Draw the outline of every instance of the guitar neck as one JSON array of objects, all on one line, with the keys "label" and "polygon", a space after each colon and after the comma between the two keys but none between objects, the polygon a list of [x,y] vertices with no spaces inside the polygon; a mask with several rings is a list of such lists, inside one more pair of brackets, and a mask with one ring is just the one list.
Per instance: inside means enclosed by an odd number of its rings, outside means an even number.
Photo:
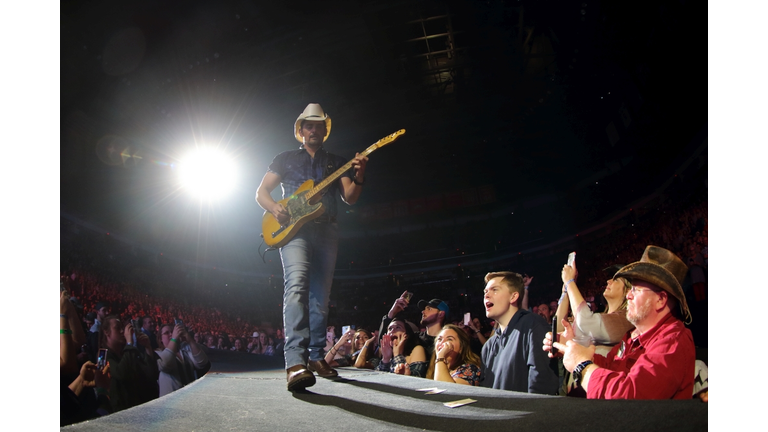
[{"label": "guitar neck", "polygon": [[[306,193],[307,201],[319,193],[321,193],[348,170],[352,167],[353,161],[351,160],[337,170]],[[367,156],[378,148],[382,147],[394,141],[404,134],[406,130],[402,129],[376,142],[360,154],[363,156]]]},{"label": "guitar neck", "polygon": [[[337,170],[332,174],[323,180],[319,183],[313,188],[307,192],[306,196],[308,200],[317,194],[323,192],[327,188],[335,181],[339,178],[347,171],[352,167],[352,160],[351,160]],[[366,156],[373,152],[377,147],[374,145],[365,150],[361,155]]]}]

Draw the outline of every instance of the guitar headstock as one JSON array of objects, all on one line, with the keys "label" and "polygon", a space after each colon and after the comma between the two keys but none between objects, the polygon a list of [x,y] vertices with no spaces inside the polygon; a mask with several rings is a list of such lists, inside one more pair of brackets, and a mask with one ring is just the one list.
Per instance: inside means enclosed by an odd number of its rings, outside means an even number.
[{"label": "guitar headstock", "polygon": [[367,150],[366,148],[366,153],[372,152],[374,150],[382,147],[395,141],[401,136],[405,134],[405,129],[401,129],[396,132],[385,137],[379,140],[375,143],[371,145]]}]

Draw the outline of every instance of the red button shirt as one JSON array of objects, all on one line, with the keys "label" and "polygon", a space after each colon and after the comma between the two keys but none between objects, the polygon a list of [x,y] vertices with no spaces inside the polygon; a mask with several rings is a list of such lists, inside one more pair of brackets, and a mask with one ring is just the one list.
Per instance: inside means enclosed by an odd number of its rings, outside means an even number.
[{"label": "red button shirt", "polygon": [[650,330],[632,339],[632,330],[626,334],[620,343],[613,347],[606,357],[595,355],[594,362],[599,367],[590,375],[587,396],[591,399],[691,399],[693,394],[695,359],[695,348],[690,330],[678,319],[669,314]]}]

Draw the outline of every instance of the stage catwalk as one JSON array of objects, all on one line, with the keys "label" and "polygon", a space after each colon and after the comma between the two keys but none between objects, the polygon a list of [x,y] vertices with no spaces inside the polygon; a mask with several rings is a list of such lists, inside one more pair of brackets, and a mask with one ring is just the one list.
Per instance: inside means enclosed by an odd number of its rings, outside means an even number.
[{"label": "stage catwalk", "polygon": [[[98,419],[61,428],[74,431],[161,431],[165,432],[222,431],[409,431],[426,430],[468,432],[489,431],[623,431],[706,431],[708,427],[708,406],[698,400],[682,401],[590,401],[582,399],[535,395],[471,387],[385,373],[349,368],[339,368],[340,377],[332,380],[319,378],[317,384],[300,393],[289,393],[286,388],[283,359],[211,350],[212,369],[203,378],[176,392],[143,405]],[[445,407],[442,403],[470,398],[478,402],[456,408]],[[443,393],[428,395],[417,389],[432,388],[446,389]]]}]

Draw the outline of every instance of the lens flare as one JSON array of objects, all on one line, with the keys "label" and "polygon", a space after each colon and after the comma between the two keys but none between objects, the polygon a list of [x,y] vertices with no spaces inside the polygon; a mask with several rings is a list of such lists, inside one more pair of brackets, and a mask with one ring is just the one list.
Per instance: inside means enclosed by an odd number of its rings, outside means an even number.
[{"label": "lens flare", "polygon": [[200,148],[183,159],[178,166],[180,179],[183,187],[191,193],[203,199],[213,200],[223,198],[234,188],[236,181],[236,166],[231,158],[219,150],[212,148]]}]

